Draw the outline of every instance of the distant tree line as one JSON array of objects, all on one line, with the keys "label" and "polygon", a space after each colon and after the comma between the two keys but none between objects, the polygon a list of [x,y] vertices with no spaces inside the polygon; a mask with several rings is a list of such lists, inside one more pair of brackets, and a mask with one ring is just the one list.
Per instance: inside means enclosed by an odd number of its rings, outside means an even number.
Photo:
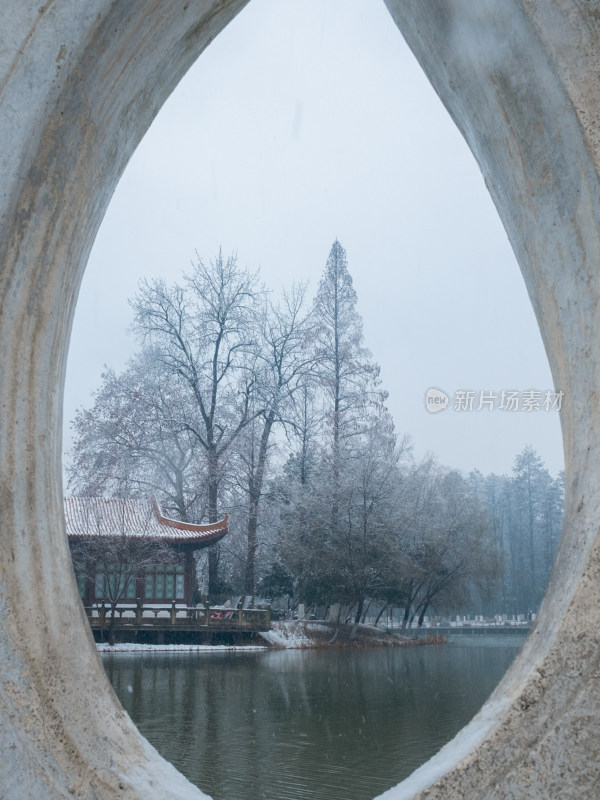
[{"label": "distant tree line", "polygon": [[562,527],[564,504],[564,472],[553,478],[533,448],[528,444],[516,457],[512,476],[492,474],[484,477],[477,470],[468,476],[475,490],[485,503],[492,526],[495,547],[502,554],[503,564],[501,578],[493,598],[494,606],[512,614],[536,611],[545,593],[552,568]]},{"label": "distant tree line", "polygon": [[73,422],[74,442],[68,474],[71,491],[94,496],[156,496],[166,512],[184,521],[215,522],[228,510],[231,535],[210,550],[200,589],[214,597],[224,593],[256,594],[319,606],[344,603],[358,622],[370,601],[403,609],[405,624],[442,609],[524,612],[539,605],[554,557],[562,516],[562,478],[553,480],[529,446],[518,456],[513,477],[466,475],[439,466],[432,458],[415,462],[408,438],[396,435],[380,382],[379,369],[363,342],[362,325],[344,248],[335,240],[314,298],[309,303],[306,285],[296,285],[275,303],[256,275],[240,267],[236,256],[219,255],[207,265],[198,257],[181,282],[168,287],[162,280],[143,281],[131,303],[140,348],[121,373],[106,369],[91,406],[78,411]]}]

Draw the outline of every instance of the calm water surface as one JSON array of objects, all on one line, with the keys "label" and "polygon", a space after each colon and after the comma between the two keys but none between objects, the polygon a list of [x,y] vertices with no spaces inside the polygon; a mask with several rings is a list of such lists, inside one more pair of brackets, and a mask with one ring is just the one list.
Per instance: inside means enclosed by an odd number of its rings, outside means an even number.
[{"label": "calm water surface", "polygon": [[432,755],[475,714],[504,673],[523,642],[521,636],[467,637],[459,642],[434,646],[346,651],[290,651],[219,654],[113,654],[102,657],[106,671],[124,707],[149,741],[196,785],[217,800],[367,800],[399,782]]}]

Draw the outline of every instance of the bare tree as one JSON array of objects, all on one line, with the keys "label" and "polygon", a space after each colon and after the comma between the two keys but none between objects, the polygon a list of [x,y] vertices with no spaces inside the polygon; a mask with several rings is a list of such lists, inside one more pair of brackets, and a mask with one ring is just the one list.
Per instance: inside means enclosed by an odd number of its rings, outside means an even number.
[{"label": "bare tree", "polygon": [[[264,414],[264,407],[256,400],[257,390],[255,367],[259,346],[262,290],[259,286],[257,276],[239,268],[235,254],[224,260],[220,251],[217,258],[206,266],[198,257],[190,274],[184,276],[183,285],[168,286],[161,280],[143,281],[131,304],[135,314],[135,330],[153,347],[167,380],[173,381],[186,399],[182,407],[181,426],[195,437],[205,454],[207,479],[207,514],[209,523],[219,519],[219,489],[222,479],[222,466],[228,452],[246,426],[255,418]],[[209,594],[218,593],[218,544],[209,549]]]},{"label": "bare tree", "polygon": [[310,318],[303,311],[306,285],[293,286],[291,293],[284,293],[281,304],[277,307],[266,301],[263,319],[262,346],[258,354],[256,373],[257,377],[257,401],[263,409],[247,427],[239,443],[238,454],[243,466],[244,490],[247,496],[247,546],[244,581],[245,594],[254,594],[255,589],[258,542],[259,508],[262,497],[272,432],[275,425],[286,427],[293,426],[293,402],[296,394],[301,391],[304,380],[314,366],[314,355],[307,345],[311,328]]},{"label": "bare tree", "polygon": [[464,601],[472,587],[479,583],[489,585],[497,580],[499,573],[499,555],[495,545],[490,517],[487,509],[470,484],[460,473],[439,467],[432,459],[426,459],[408,478],[409,488],[405,495],[402,524],[399,529],[401,562],[397,571],[398,584],[405,608],[403,628],[415,618],[421,626],[426,613],[433,603],[451,605],[459,596]]},{"label": "bare tree", "polygon": [[106,493],[121,497],[157,495],[165,508],[184,521],[202,517],[202,500],[205,496],[202,456],[197,439],[181,424],[181,410],[183,399],[174,384],[161,375],[154,352],[147,349],[135,355],[121,374],[108,369],[103,373],[101,387],[95,392],[93,405],[88,409],[79,409],[72,424],[75,435],[68,472],[70,490],[89,496],[99,496]]},{"label": "bare tree", "polygon": [[564,497],[564,474],[552,479],[539,457],[528,444],[516,457],[512,477],[505,475],[491,475],[486,477],[477,489],[489,508],[496,534],[497,547],[502,551],[505,565],[501,589],[495,600],[495,607],[509,613],[525,613],[536,610],[544,594],[551,571],[562,524]]},{"label": "bare tree", "polygon": [[340,474],[337,490],[338,517],[336,526],[331,524],[331,472],[329,463],[323,456],[314,466],[306,483],[300,481],[296,463],[292,462],[280,491],[281,536],[276,555],[276,573],[280,565],[293,576],[299,597],[305,602],[323,604],[342,602],[355,607],[355,623],[360,620],[366,599],[386,598],[391,578],[390,573],[391,565],[396,564],[397,528],[396,488],[401,479],[399,464],[408,454],[408,442],[404,439],[397,445],[389,415],[383,412],[365,421],[363,433],[343,443],[339,454]]},{"label": "bare tree", "polygon": [[[94,533],[94,529],[103,527],[95,505],[88,506],[88,528],[90,535],[70,542],[71,553],[77,576],[93,583],[95,596],[109,607],[109,619],[108,636],[111,647],[115,642],[115,617],[118,604],[128,600],[132,603],[136,598],[136,581],[143,576],[146,568],[150,566],[176,564],[178,557],[176,551],[160,538],[141,535],[133,535],[128,529],[125,513],[125,504],[121,504],[122,509],[120,530],[110,535]],[[147,519],[149,523],[153,511],[148,503]]]}]

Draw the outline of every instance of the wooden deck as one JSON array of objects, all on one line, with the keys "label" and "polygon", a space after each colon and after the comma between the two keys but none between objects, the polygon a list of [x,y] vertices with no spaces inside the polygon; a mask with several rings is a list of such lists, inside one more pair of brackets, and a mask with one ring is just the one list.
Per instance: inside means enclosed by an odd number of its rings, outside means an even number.
[{"label": "wooden deck", "polygon": [[[255,633],[269,630],[271,626],[271,608],[226,608],[210,606],[184,607],[173,602],[171,606],[127,605],[118,605],[115,610],[114,628],[115,632],[166,631],[176,632],[221,633]],[[85,607],[86,613],[93,631],[107,631],[111,623],[111,611],[109,606]]]}]

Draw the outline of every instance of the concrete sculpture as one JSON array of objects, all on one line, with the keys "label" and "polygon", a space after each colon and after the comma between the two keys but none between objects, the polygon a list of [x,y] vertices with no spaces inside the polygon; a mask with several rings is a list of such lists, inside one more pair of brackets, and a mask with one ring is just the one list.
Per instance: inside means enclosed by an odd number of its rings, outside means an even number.
[{"label": "concrete sculpture", "polygon": [[[64,530],[60,468],[62,388],[72,315],[89,250],[118,178],[158,109],[202,49],[246,3],[240,0],[48,0],[46,4],[5,0],[0,16],[0,555],[0,795],[8,800],[35,798],[190,798],[204,796],[158,756],[131,725],[103,676],[77,597]],[[600,628],[600,439],[598,408],[600,393],[600,83],[600,11],[594,2],[509,0],[387,0],[388,9],[474,152],[517,255],[542,332],[557,388],[565,392],[562,415],[567,475],[565,528],[553,578],[537,624],[519,659],[478,717],[439,755],[385,798],[576,798],[597,796],[600,777],[597,760],[600,714],[598,635]]]}]

